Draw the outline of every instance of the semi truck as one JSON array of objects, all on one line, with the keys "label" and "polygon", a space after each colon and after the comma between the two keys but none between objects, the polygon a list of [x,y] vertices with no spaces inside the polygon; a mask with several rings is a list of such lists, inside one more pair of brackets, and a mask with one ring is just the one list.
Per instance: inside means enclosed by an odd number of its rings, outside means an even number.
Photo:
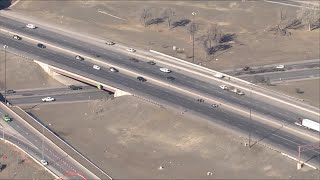
[{"label": "semi truck", "polygon": [[305,119],[299,118],[298,122],[295,123],[296,125],[308,128],[309,129],[310,129],[320,132],[320,123],[307,119]]}]

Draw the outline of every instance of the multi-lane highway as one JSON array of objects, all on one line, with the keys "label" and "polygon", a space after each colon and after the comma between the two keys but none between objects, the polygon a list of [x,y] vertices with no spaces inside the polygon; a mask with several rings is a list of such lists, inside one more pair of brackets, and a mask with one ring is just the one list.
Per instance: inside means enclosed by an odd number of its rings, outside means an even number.
[{"label": "multi-lane highway", "polygon": [[[199,97],[175,91],[176,90],[148,81],[144,83],[137,81],[135,77],[120,72],[116,73],[111,72],[105,67],[98,71],[92,68],[93,63],[87,60],[83,61],[74,60],[74,54],[68,54],[57,51],[49,47],[46,49],[37,48],[34,43],[27,41],[14,41],[11,36],[4,34],[0,34],[0,43],[8,45],[9,47],[8,51],[13,51],[69,71],[98,81],[127,91],[133,94],[158,102],[163,105],[168,105],[183,109],[194,115],[202,116],[226,127],[246,133],[253,131],[253,135],[264,142],[271,144],[280,149],[284,148],[293,154],[295,153],[298,145],[311,143],[315,141],[309,139],[305,139],[281,130],[275,132],[273,128],[260,122],[251,120],[244,116],[237,114],[222,106],[218,108],[212,108],[209,102],[200,103],[195,100]],[[34,30],[23,28],[26,24],[0,17],[0,21],[5,28],[43,39],[43,40],[76,50],[76,51],[94,56],[98,55],[101,61],[109,62],[130,70],[160,80],[165,81],[170,84],[196,93],[202,96],[206,96],[216,100],[223,101],[248,110],[250,109],[254,112],[269,116],[282,122],[293,124],[301,115],[272,105],[262,101],[255,97],[251,98],[247,96],[240,96],[224,91],[215,84],[211,84],[186,75],[175,70],[169,75],[177,78],[173,81],[167,82],[166,77],[170,74],[160,73],[158,64],[152,66],[143,61],[136,62],[129,61],[129,57],[89,43],[84,42],[49,31],[39,28]],[[318,151],[311,151],[305,155],[312,157]],[[312,162],[320,163],[320,161],[312,158]]]},{"label": "multi-lane highway", "polygon": [[[12,130],[16,132],[21,135],[12,136],[7,132],[5,138],[11,141],[16,144],[30,154],[39,161],[43,159],[47,161],[48,163],[47,167],[58,176],[62,176],[69,172],[75,172],[82,176],[86,178],[93,179],[98,178],[93,174],[78,164],[72,158],[62,151],[56,146],[51,142],[46,139],[38,133],[23,122],[19,120],[12,117],[12,122],[4,122],[1,118],[5,115],[9,113],[4,110],[0,109],[1,124],[6,131],[9,131],[8,128],[12,128]],[[79,176],[69,176],[68,179],[79,179]]]},{"label": "multi-lane highway", "polygon": [[21,91],[21,90],[11,94],[8,94],[7,97],[8,101],[13,105],[39,104],[45,103],[51,103],[53,102],[42,102],[42,98],[48,97],[52,97],[56,100],[52,103],[57,103],[76,102],[80,102],[101,99],[109,98],[113,95],[108,94],[110,93],[106,91],[99,90],[96,88],[91,87],[86,89],[78,90],[73,90],[66,88],[60,88],[36,90],[32,91],[32,90]]}]

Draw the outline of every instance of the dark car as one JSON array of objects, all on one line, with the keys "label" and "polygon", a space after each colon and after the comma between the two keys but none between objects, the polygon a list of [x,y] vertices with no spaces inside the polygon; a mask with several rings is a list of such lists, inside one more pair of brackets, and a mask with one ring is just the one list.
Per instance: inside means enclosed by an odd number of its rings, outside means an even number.
[{"label": "dark car", "polygon": [[204,102],[204,100],[202,99],[197,99],[198,102]]},{"label": "dark car", "polygon": [[130,61],[135,62],[139,62],[139,60],[135,58],[129,58]]},{"label": "dark car", "polygon": [[7,94],[11,94],[17,92],[14,90],[7,90],[6,92]]},{"label": "dark car", "polygon": [[43,44],[39,43],[38,42],[37,47],[41,48],[45,48],[47,47]]},{"label": "dark car", "polygon": [[155,65],[156,63],[153,61],[148,61],[150,62],[146,62],[151,65]]},{"label": "dark car", "polygon": [[245,71],[247,71],[251,68],[247,66],[242,69]]},{"label": "dark car", "polygon": [[138,80],[142,82],[148,81],[146,79],[140,76],[138,76],[137,79]]},{"label": "dark car", "polygon": [[72,90],[81,90],[82,88],[83,87],[79,86],[72,85],[68,87]]},{"label": "dark car", "polygon": [[17,40],[21,40],[22,38],[21,37],[17,35],[13,35],[13,38]]},{"label": "dark car", "polygon": [[174,79],[175,81],[175,78],[170,76],[166,78],[168,79],[167,80],[173,81]]}]

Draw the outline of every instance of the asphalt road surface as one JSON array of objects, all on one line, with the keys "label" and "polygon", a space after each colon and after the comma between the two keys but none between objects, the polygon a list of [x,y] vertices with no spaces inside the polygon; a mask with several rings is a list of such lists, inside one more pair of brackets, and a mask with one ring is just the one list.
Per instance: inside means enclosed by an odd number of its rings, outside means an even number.
[{"label": "asphalt road surface", "polygon": [[[62,152],[57,150],[57,148],[50,143],[48,143],[41,137],[29,128],[24,124],[13,118],[11,122],[7,123],[8,125],[24,137],[27,140],[23,142],[22,141],[14,137],[7,135],[5,138],[11,141],[21,147],[29,153],[31,153],[38,160],[45,159],[48,163],[47,167],[55,172],[59,172],[62,176],[68,172],[76,172],[87,178],[97,178],[91,174],[87,174],[79,165],[70,160],[70,158],[68,155],[62,154]],[[0,109],[1,122],[2,118],[7,113],[2,109]],[[79,176],[69,176],[68,179],[79,179]]]},{"label": "asphalt road surface", "polygon": [[[101,99],[109,98],[113,96],[109,92],[93,88],[86,90],[73,90],[62,88],[60,89],[49,89],[45,90],[27,91],[19,91],[15,93],[9,94],[7,97],[8,101],[13,105],[32,104],[53,103],[64,103],[68,102],[87,101]],[[55,101],[51,102],[42,102],[42,98],[46,98],[44,97],[51,97],[55,98]]]},{"label": "asphalt road surface", "polygon": [[313,78],[320,77],[320,69],[301,69],[303,70],[284,71],[270,73],[266,73],[247,75],[249,74],[238,76],[238,77],[244,80],[251,81],[249,82],[254,82],[255,76],[262,76],[265,78],[269,78],[271,82],[282,81],[292,80],[303,79]]},{"label": "asphalt road surface", "polygon": [[[243,117],[232,113],[222,108],[213,109],[210,104],[196,102],[197,97],[191,97],[180,94],[148,82],[142,83],[136,80],[135,77],[130,77],[121,73],[113,73],[105,69],[98,71],[92,68],[93,64],[87,61],[79,61],[74,59],[74,57],[52,51],[49,49],[40,49],[23,41],[14,41],[11,37],[7,37],[0,35],[0,42],[20,51],[21,52],[28,52],[34,54],[26,54],[26,55],[63,69],[82,75],[124,90],[134,94],[164,105],[169,105],[192,112],[200,116],[204,116],[214,122],[225,126],[232,129],[236,129],[245,133],[253,131],[252,136],[262,139],[262,142],[268,142],[278,148],[284,148],[293,154],[295,154],[298,145],[311,143],[294,135],[289,134],[280,130],[276,131],[268,126],[255,121],[250,121],[247,117]],[[295,122],[299,115],[292,112],[286,111],[260,101],[251,99],[246,96],[240,96],[224,91],[218,87],[175,72],[169,74],[177,79],[171,83],[178,85],[182,85],[209,95],[215,97],[221,98],[228,102],[232,102],[241,106],[249,108],[280,119],[289,123]],[[97,47],[61,36],[51,32],[47,32],[40,28],[35,30],[25,29],[21,23],[15,26],[15,28],[24,31],[35,33],[34,36],[43,36],[51,41],[75,48],[79,48],[89,54],[99,54],[100,57],[121,65],[128,68],[143,72],[156,77],[165,79],[167,75],[159,71],[159,67],[149,65],[144,62],[140,62],[136,63],[128,61],[128,57]],[[312,157],[315,152],[310,152],[305,156]],[[311,159],[319,164],[319,160]],[[49,37],[46,37],[47,33]]]}]

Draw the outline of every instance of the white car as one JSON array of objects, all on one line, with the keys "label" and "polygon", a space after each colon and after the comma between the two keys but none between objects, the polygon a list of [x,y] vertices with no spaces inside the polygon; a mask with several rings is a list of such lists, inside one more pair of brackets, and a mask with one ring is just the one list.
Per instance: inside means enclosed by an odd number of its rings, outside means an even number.
[{"label": "white car", "polygon": [[51,97],[46,97],[41,100],[44,102],[48,102],[55,101],[55,98]]},{"label": "white car", "polygon": [[106,44],[109,45],[114,45],[116,43],[112,41],[107,41]]},{"label": "white car", "polygon": [[225,85],[221,85],[220,88],[224,90],[227,90],[229,88]]},{"label": "white car", "polygon": [[43,159],[39,161],[42,163],[40,164],[44,165],[48,165],[48,162],[45,160]]},{"label": "white car", "polygon": [[109,69],[111,72],[118,72],[118,70],[116,68],[112,67]]},{"label": "white car", "polygon": [[284,69],[285,66],[283,65],[278,65],[274,68],[279,69]]},{"label": "white car", "polygon": [[31,24],[27,24],[26,27],[30,29],[35,29],[37,27],[35,25]]},{"label": "white car", "polygon": [[17,35],[13,35],[13,38],[17,40],[21,40],[22,38],[21,37]]},{"label": "white car", "polygon": [[131,52],[135,52],[136,50],[132,48],[128,48],[127,51]]},{"label": "white car", "polygon": [[78,55],[76,55],[75,58],[76,59],[81,61],[85,59],[84,58]]},{"label": "white car", "polygon": [[218,73],[214,75],[214,77],[218,78],[222,78],[225,77],[221,74]]},{"label": "white car", "polygon": [[172,71],[167,68],[161,67],[160,70],[161,72],[170,73]]},{"label": "white car", "polygon": [[100,70],[101,68],[97,65],[93,65],[93,69]]}]

